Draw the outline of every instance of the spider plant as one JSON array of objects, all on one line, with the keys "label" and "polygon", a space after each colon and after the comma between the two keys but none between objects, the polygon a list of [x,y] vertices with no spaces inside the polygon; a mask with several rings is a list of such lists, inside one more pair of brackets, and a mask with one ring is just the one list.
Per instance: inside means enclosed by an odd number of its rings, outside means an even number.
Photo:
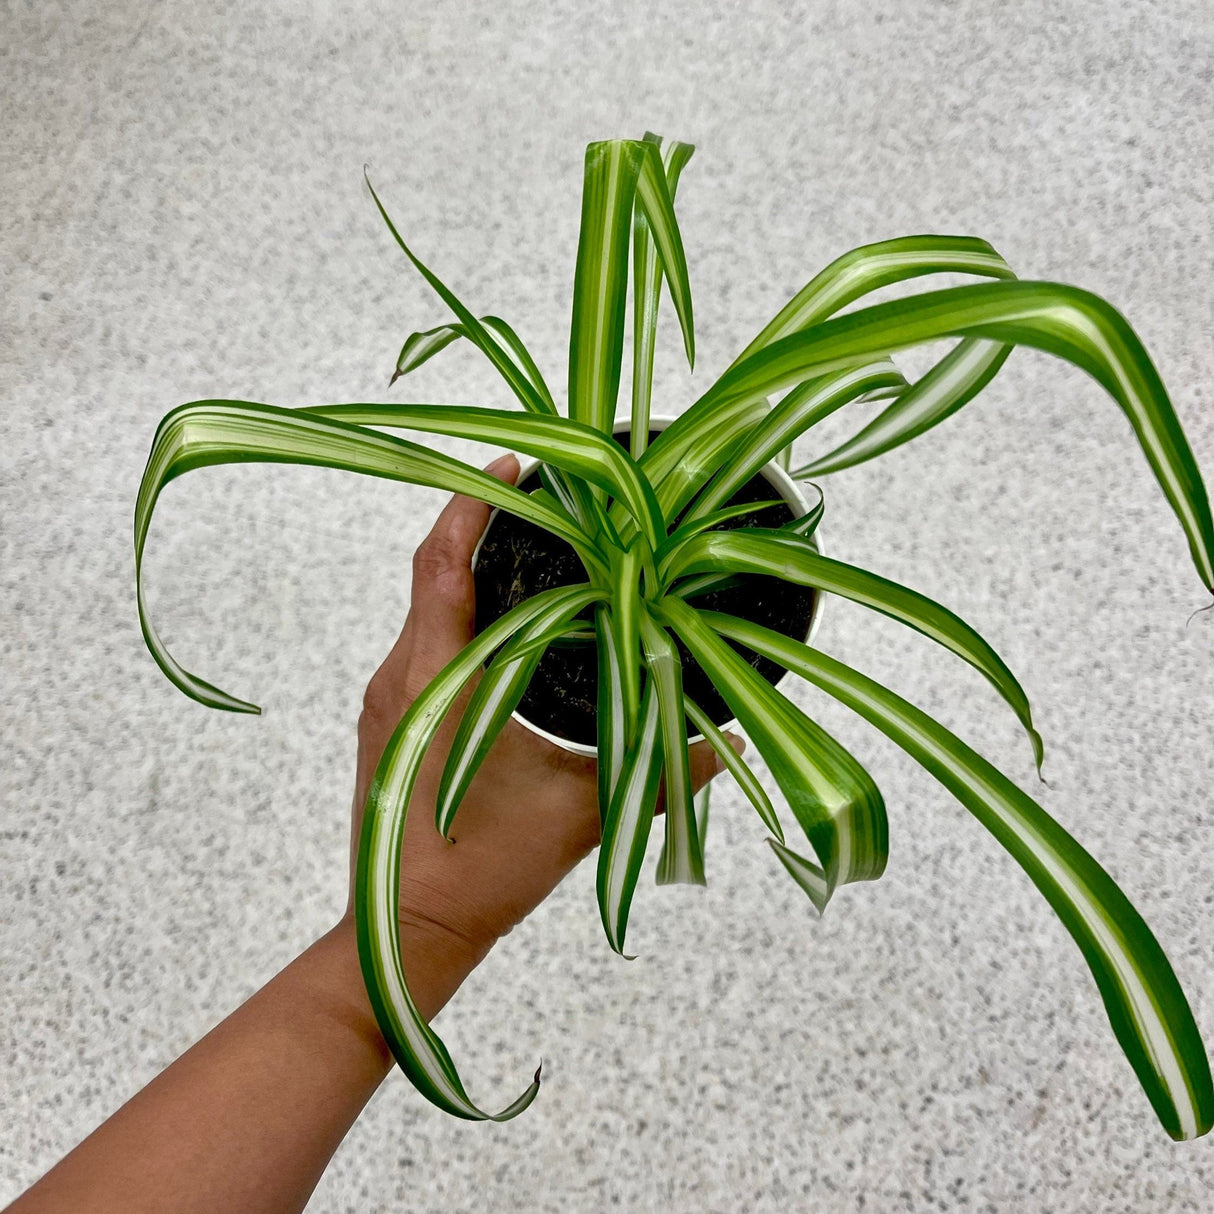
[{"label": "spider plant", "polygon": [[[385,750],[368,796],[355,876],[358,937],[364,979],[382,1030],[400,1066],[426,1098],[459,1118],[508,1120],[535,1098],[540,1076],[505,1110],[487,1113],[471,1100],[443,1043],[415,1009],[402,966],[397,911],[402,831],[422,757],[463,687],[480,676],[455,736],[438,797],[436,828],[447,836],[469,784],[549,646],[593,630],[598,673],[597,772],[602,833],[596,892],[609,946],[623,954],[629,912],[660,795],[665,807],[657,881],[704,883],[705,808],[692,803],[688,766],[689,733],[706,737],[759,814],[777,856],[820,913],[840,885],[879,878],[888,860],[886,805],[872,778],[846,748],[756,671],[749,658],[765,655],[854,710],[924,766],[990,831],[1028,875],[1075,939],[1094,977],[1115,1034],[1163,1126],[1176,1140],[1205,1135],[1214,1120],[1210,1066],[1189,1006],[1160,944],[1108,874],[1036,801],[936,720],[866,675],[785,634],[698,606],[696,596],[738,575],[763,574],[859,602],[930,637],[985,676],[1022,724],[1039,771],[1043,751],[1023,688],[991,646],[954,613],[913,590],[820,552],[813,540],[822,505],[783,528],[731,528],[730,495],[770,461],[790,467],[792,444],[829,415],[857,400],[887,402],[854,437],[792,471],[795,478],[818,476],[871,459],[927,431],[978,395],[1018,344],[1045,350],[1089,372],[1123,411],[1184,533],[1203,585],[1214,590],[1214,529],[1201,475],[1155,366],[1126,320],[1100,297],[1065,284],[1019,280],[989,243],[969,236],[916,235],[855,248],[815,275],[669,427],[649,442],[651,385],[660,289],[666,284],[690,367],[694,362],[693,302],[673,198],[693,147],[646,133],[643,139],[594,142],[586,149],[565,414],[514,328],[496,316],[476,316],[407,246],[373,188],[370,193],[396,243],[455,316],[449,323],[407,337],[395,367],[394,382],[458,339],[473,343],[503,376],[522,411],[446,404],[355,403],[293,409],[235,400],[200,400],[169,411],[156,432],[134,513],[138,608],[145,641],[164,672],[187,695],[212,708],[260,711],[182,668],[150,624],[139,568],[154,507],[163,485],[194,467],[244,461],[312,464],[474,495],[569,542],[584,568],[584,581],[534,594],[481,631],[409,707]],[[504,445],[541,461],[542,486],[529,495],[453,457],[382,431],[385,427]],[[779,797],[772,798],[703,708],[683,694],[681,645],[708,675],[768,768]],[[846,310],[877,288],[946,272],[984,280]],[[960,339],[925,375],[908,383],[890,354],[947,338]],[[629,447],[613,440],[630,298],[632,347]]]}]

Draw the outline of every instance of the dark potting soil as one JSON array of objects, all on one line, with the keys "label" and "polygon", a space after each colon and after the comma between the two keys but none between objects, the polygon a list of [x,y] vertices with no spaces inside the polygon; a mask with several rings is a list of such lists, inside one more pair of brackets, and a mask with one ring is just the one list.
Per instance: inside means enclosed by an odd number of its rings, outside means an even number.
[{"label": "dark potting soil", "polygon": [[[476,629],[478,633],[521,602],[544,590],[586,581],[585,569],[571,546],[532,523],[498,509],[480,548],[475,571]],[[558,737],[592,746],[596,745],[597,659],[594,641],[555,644],[543,655],[517,709],[523,717]],[[739,576],[737,584],[687,599],[694,606],[739,616],[798,639],[804,639],[813,610],[816,592],[772,576],[748,574]],[[682,676],[685,692],[719,725],[732,719],[732,713],[702,669],[675,637],[683,667]],[[719,528],[778,527],[795,517],[791,508],[782,502],[726,521]],[[768,501],[780,495],[772,484],[758,474],[729,499],[729,504]],[[784,667],[730,641],[733,647],[773,685],[787,672]],[[529,493],[542,486],[537,472],[519,483],[519,488]],[[618,442],[627,443],[627,433],[617,436]],[[592,620],[592,607],[581,614]]]}]

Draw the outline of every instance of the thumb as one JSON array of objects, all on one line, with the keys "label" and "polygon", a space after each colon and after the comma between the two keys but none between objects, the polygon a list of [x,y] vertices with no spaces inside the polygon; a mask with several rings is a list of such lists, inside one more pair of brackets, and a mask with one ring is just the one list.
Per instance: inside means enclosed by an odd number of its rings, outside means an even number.
[{"label": "thumb", "polygon": [[[473,639],[475,619],[475,594],[471,563],[474,550],[488,522],[492,508],[473,497],[456,494],[444,508],[427,536],[418,547],[412,560],[412,592],[407,630],[410,651],[409,674],[423,686]],[[519,461],[510,453],[492,462],[485,470],[502,480],[513,484],[519,473]]]}]

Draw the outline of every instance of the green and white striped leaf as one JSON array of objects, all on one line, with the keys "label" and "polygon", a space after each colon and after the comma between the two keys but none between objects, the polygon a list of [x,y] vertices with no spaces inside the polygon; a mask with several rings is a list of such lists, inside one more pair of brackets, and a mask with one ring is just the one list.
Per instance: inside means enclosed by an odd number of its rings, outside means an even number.
[{"label": "green and white striped leaf", "polygon": [[[839,316],[775,341],[727,371],[709,392],[719,398],[748,399],[891,352],[947,337],[978,337],[1039,348],[1072,362],[1095,378],[1115,399],[1130,422],[1160,486],[1183,527],[1195,565],[1206,587],[1214,592],[1214,529],[1206,490],[1190,448],[1163,385],[1145,349],[1123,317],[1097,295],[1055,283],[1002,281],[924,293]],[[657,441],[646,455],[659,451]]]},{"label": "green and white striped leaf", "polygon": [[658,703],[665,778],[665,838],[657,869],[657,884],[685,883],[705,885],[702,850],[697,830],[691,783],[680,658],[670,637],[644,612],[641,616],[641,638],[648,677],[647,685],[653,685]]},{"label": "green and white striped leaf", "polygon": [[707,572],[763,574],[845,597],[907,625],[956,654],[984,675],[1014,712],[1030,740],[1039,774],[1043,758],[1043,743],[1032,722],[1030,702],[1018,681],[995,651],[976,631],[948,609],[916,591],[859,568],[821,555],[808,541],[782,531],[759,529],[704,533],[689,541],[673,559],[669,576]]},{"label": "green and white striped leaf", "polygon": [[697,575],[677,580],[671,587],[669,593],[674,594],[685,601],[715,590],[728,589],[743,584],[743,578],[733,574],[714,574]]},{"label": "green and white striped leaf", "polygon": [[492,476],[452,458],[398,438],[304,411],[240,401],[209,400],[185,404],[168,413],[158,427],[137,497],[134,530],[138,614],[146,644],[165,675],[188,696],[213,708],[257,714],[257,706],[238,699],[184,669],[170,654],[150,622],[141,572],[144,547],[157,499],[164,485],[193,468],[243,462],[266,462],[321,466],[464,493],[501,507],[567,540],[588,563],[602,563],[590,540],[569,517]]},{"label": "green and white striped leaf", "polygon": [[[728,588],[742,582],[737,575],[730,573],[707,573],[674,579],[669,591],[687,600],[714,590]],[[819,495],[819,501],[806,513],[782,525],[779,531],[811,541],[816,551],[818,545],[813,538],[824,512],[824,496],[818,485],[812,485]],[[706,529],[702,524],[716,517],[715,513],[687,525],[687,534],[672,533],[659,551],[661,560],[659,570],[665,578],[676,549],[688,539]]]},{"label": "green and white striped leaf", "polygon": [[[807,381],[791,391],[763,420],[753,427],[719,468],[708,486],[687,512],[685,519],[692,520],[716,509],[728,500],[783,449],[789,447],[800,435],[844,405],[875,390],[906,385],[904,375],[888,360],[881,360],[836,375]],[[680,509],[685,502],[676,497],[665,509]],[[688,497],[697,487],[687,483],[683,491]]]},{"label": "green and white striped leaf", "polygon": [[884,870],[888,851],[888,826],[882,797],[868,773],[843,747],[775,689],[709,627],[699,613],[676,598],[666,598],[654,609],[675,631],[710,679],[766,762],[821,864],[831,891],[847,882],[877,879]]},{"label": "green and white striped leaf", "polygon": [[915,235],[860,246],[834,260],[793,297],[731,364],[730,370],[761,349],[786,336],[820,322],[869,292],[899,282],[936,273],[963,273],[1003,279],[1015,278],[1014,272],[988,242],[974,237],[938,235]]},{"label": "green and white striped leaf", "polygon": [[640,706],[641,642],[641,622],[642,614],[640,582],[644,544],[639,536],[612,564],[611,640],[616,652],[621,699],[621,705],[611,711],[621,712],[626,723],[625,746],[631,741]]},{"label": "green and white striped leaf", "polygon": [[523,414],[496,409],[457,405],[353,403],[311,407],[297,411],[359,425],[382,425],[503,444],[543,460],[549,466],[569,473],[581,480],[603,487],[626,506],[655,546],[665,533],[665,524],[652,489],[634,461],[613,439],[573,419]]},{"label": "green and white striped leaf", "polygon": [[[685,697],[684,704],[688,718],[721,759],[726,769],[750,801],[769,830],[782,842],[784,835],[775,810],[765,790],[746,762],[732,747],[721,730],[695,702]],[[704,836],[701,830],[700,834],[701,844]]]},{"label": "green and white striped leaf", "polygon": [[402,376],[422,365],[458,338],[467,336],[467,329],[458,322],[441,325],[428,330],[412,332],[406,339],[397,358],[393,374],[389,382],[389,388]]},{"label": "green and white striped leaf", "polygon": [[622,956],[630,908],[654,815],[662,764],[662,752],[657,694],[652,680],[648,680],[642,698],[637,740],[624,756],[615,789],[603,826],[596,881],[597,899],[605,932],[611,948]]},{"label": "green and white striped leaf", "polygon": [[667,282],[682,334],[685,354],[690,368],[694,369],[695,349],[691,292],[685,255],[680,231],[674,211],[670,169],[677,160],[681,161],[678,172],[694,152],[694,145],[674,144],[669,151],[669,161],[656,141],[644,140],[640,145],[642,158],[636,186],[635,204],[645,221],[663,275]]},{"label": "green and white striped leaf", "polygon": [[619,639],[619,630],[609,604],[601,603],[596,610],[595,623],[597,667],[597,704],[596,723],[597,745],[597,785],[600,826],[605,825],[606,817],[614,798],[630,743],[639,728],[639,712],[630,715],[623,686],[624,652]]},{"label": "green and white striped leaf", "polygon": [[[641,460],[642,469],[653,485],[665,517],[672,521],[698,489],[713,477],[726,459],[748,440],[753,432],[771,413],[767,394],[762,392],[735,398],[718,396],[715,385],[655,439]],[[853,399],[875,399],[893,391],[894,387],[888,384],[863,393]],[[821,380],[824,391],[828,382],[849,375],[857,367],[849,367]],[[905,385],[905,380],[895,367],[896,381],[890,379],[893,385]],[[857,365],[869,360],[857,360]]]},{"label": "green and white striped leaf", "polygon": [[981,392],[994,377],[1010,353],[1012,346],[976,338],[963,340],[912,385],[896,396],[893,402],[859,432],[832,450],[792,472],[795,479],[819,475],[854,466],[883,454],[929,430],[956,412]]},{"label": "green and white striped leaf", "polygon": [[[640,459],[648,444],[653,362],[659,305],[662,268],[644,208],[638,205],[634,210],[633,227],[633,365],[630,445],[633,458]],[[682,170],[694,151],[693,145],[664,139],[647,131],[643,141],[655,143],[660,151],[669,195],[672,205]]]},{"label": "green and white striped leaf", "polygon": [[[474,340],[466,325],[456,322],[439,326],[428,331],[411,333],[403,344],[389,387],[399,378],[423,364],[459,337]],[[479,319],[483,328],[500,338],[506,351],[513,357],[519,370],[529,381],[537,393],[546,401],[551,413],[557,413],[557,409],[543,376],[526,347],[512,327],[501,318],[487,314]]]},{"label": "green and white striped leaf", "polygon": [[825,504],[824,495],[820,487],[816,485],[811,486],[819,493],[819,500],[804,514],[790,521],[782,526],[781,530],[804,539],[811,539],[814,535],[824,513]]},{"label": "green and white striped leaf", "polygon": [[[653,487],[666,521],[673,524],[678,512],[669,505],[679,496],[684,482],[700,485],[712,476],[722,459],[751,427],[763,418],[769,410],[766,394],[758,394],[750,398],[712,401],[703,409],[696,403],[657,436],[639,461],[642,471]],[[612,517],[623,519],[622,507],[612,505]]]},{"label": "green and white striped leaf", "polygon": [[774,838],[766,840],[782,864],[798,885],[804,891],[819,914],[824,912],[830,896],[830,887],[824,872],[818,865],[795,852]]},{"label": "green and white striped leaf", "polygon": [[539,662],[550,645],[569,630],[569,623],[563,620],[553,627],[541,620],[522,627],[494,657],[480,679],[463,713],[445,763],[436,800],[436,827],[444,836],[448,835],[458,809],[468,788],[496,739],[509,720],[531,679]]},{"label": "green and white striped leaf", "polygon": [[712,783],[709,779],[694,796],[694,806],[697,835],[700,842],[700,850],[702,860],[704,855],[706,835],[710,811]]},{"label": "green and white striped leaf", "polygon": [[659,574],[663,574],[663,569],[669,558],[684,544],[694,536],[717,527],[735,518],[785,504],[784,498],[773,498],[756,502],[735,503],[681,524],[675,531],[671,532],[663,542],[655,555]]},{"label": "green and white striped leaf", "polygon": [[885,687],[826,655],[747,621],[705,613],[702,618],[716,631],[786,666],[848,706],[888,736],[936,778],[994,835],[1040,890],[1078,944],[1094,976],[1114,1032],[1165,1129],[1175,1139],[1191,1139],[1206,1134],[1214,1123],[1214,1092],[1207,1055],[1190,1008],[1174,972],[1156,938],[1107,872],[1038,804],[945,727]]},{"label": "green and white striped leaf", "polygon": [[380,1028],[396,1060],[417,1089],[434,1104],[457,1117],[473,1120],[507,1120],[523,1110],[538,1091],[539,1077],[516,1101],[497,1114],[486,1113],[470,1100],[447,1049],[419,1013],[409,991],[402,964],[399,919],[400,852],[410,798],[423,760],[444,718],[470,678],[479,671],[486,658],[520,629],[532,625],[541,630],[558,626],[601,597],[601,591],[585,587],[560,587],[529,598],[481,632],[431,681],[405,713],[391,737],[374,774],[365,808],[356,868],[354,904],[360,962],[366,988]]},{"label": "green and white striped leaf", "polygon": [[635,140],[594,141],[586,148],[581,223],[575,274],[568,385],[569,416],[606,434],[613,426],[621,368],[631,224],[637,181],[643,157],[642,142]]}]

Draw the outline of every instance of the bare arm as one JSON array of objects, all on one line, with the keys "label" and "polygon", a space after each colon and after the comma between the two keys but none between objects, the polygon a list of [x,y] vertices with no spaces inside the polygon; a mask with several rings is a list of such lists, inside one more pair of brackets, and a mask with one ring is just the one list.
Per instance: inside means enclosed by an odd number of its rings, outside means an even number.
[{"label": "bare arm", "polygon": [[[337,925],[116,1112],[8,1209],[7,1214],[141,1214],[145,1212],[283,1214],[302,1210],[338,1145],[391,1067],[392,1060],[365,994],[358,961],[351,904]],[[461,807],[451,845],[433,828],[434,795],[458,711],[448,720],[416,788],[402,848],[401,914],[403,962],[413,997],[426,1019],[434,1016],[498,939],[524,918],[599,841],[594,761],[570,756],[512,723],[495,745]],[[412,606],[399,640],[369,685],[361,715],[351,851],[356,845],[366,791],[385,744],[410,701],[471,637],[474,617],[470,557],[490,512],[479,502],[456,496],[443,512],[415,558]],[[692,748],[692,775],[697,788],[717,770],[715,757],[702,743]],[[507,456],[489,469],[509,481],[518,475],[518,462]]]}]

